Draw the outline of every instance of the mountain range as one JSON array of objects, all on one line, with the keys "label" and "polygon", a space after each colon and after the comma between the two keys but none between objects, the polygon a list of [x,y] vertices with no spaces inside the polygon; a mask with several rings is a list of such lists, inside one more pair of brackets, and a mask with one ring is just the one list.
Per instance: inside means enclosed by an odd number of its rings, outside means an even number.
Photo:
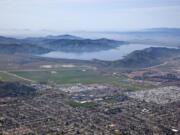
[{"label": "mountain range", "polygon": [[56,40],[52,39],[46,39],[38,43],[39,46],[51,49],[56,51],[73,52],[83,52],[98,51],[112,49],[124,44],[128,44],[126,43],[128,42],[120,41],[111,40],[103,38],[102,39],[98,39],[94,40],[90,39],[83,39],[79,40],[75,39],[71,40],[67,39],[60,39]]},{"label": "mountain range", "polygon": [[[120,46],[121,45],[128,44],[128,42],[112,40],[104,38],[98,39],[84,39],[79,37],[68,35],[64,35],[60,36],[51,36],[36,38],[31,38],[19,39],[4,37],[0,36],[0,54],[7,55],[39,55],[48,53],[53,51],[74,52],[87,52],[105,50],[112,49]],[[114,61],[105,61],[97,60],[94,62],[102,66],[112,67],[116,68],[120,67],[129,68],[144,68],[160,64],[168,60],[170,60],[180,55],[180,49],[171,48],[159,47],[153,47],[142,50],[138,50],[131,53],[124,57],[123,59]]]},{"label": "mountain range", "polygon": [[45,48],[38,46],[26,43],[10,43],[6,44],[0,43],[0,54],[8,54],[12,55],[17,54],[15,55],[19,54],[34,55],[38,55],[48,53],[53,50],[46,48]]},{"label": "mountain range", "polygon": [[93,40],[91,39],[85,39],[78,37],[70,35],[63,35],[59,36],[50,36],[35,38],[16,39],[14,38],[0,37],[0,53],[3,54],[26,54],[31,55],[38,54],[36,55],[43,54],[53,51],[76,52],[82,52],[97,51],[110,49],[118,47],[120,45],[127,44],[127,42],[122,41],[118,41],[106,39],[105,38]]}]

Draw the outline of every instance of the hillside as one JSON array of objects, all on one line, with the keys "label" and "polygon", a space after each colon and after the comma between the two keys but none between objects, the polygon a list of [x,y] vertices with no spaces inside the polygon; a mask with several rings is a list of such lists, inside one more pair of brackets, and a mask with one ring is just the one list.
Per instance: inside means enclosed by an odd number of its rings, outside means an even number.
[{"label": "hillside", "polygon": [[12,38],[1,36],[0,37],[0,43],[3,44],[17,43],[21,43],[22,41],[18,39]]},{"label": "hillside", "polygon": [[[23,39],[18,39],[0,36],[0,44],[2,49],[2,46],[2,45],[7,44],[10,49],[9,51],[7,49],[3,47],[4,50],[6,51],[3,50],[0,52],[6,52],[6,53],[4,54],[9,54],[11,53],[7,53],[8,52],[11,52],[11,48],[16,48],[17,47],[19,49],[14,49],[18,51],[16,52],[17,51],[13,52],[12,50],[13,55],[15,53],[22,53],[21,47],[17,45],[21,45],[23,49],[28,49],[29,51],[24,53],[33,54],[41,54],[49,52],[50,50],[53,51],[75,52],[80,52],[99,51],[103,50],[112,49],[118,47],[119,45],[128,44],[128,42],[112,40],[104,38],[94,40],[92,39],[83,39],[83,38],[71,35],[60,35],[56,36],[48,35],[50,36],[42,37],[30,37]],[[31,45],[33,45],[34,49],[33,50]],[[16,47],[14,45],[16,44]],[[28,44],[29,46],[29,47],[27,46]]]},{"label": "hillside", "polygon": [[33,95],[36,93],[36,89],[32,88],[16,82],[1,82],[0,80],[0,98],[7,97],[17,97],[21,96],[22,97],[26,96]]},{"label": "hillside", "polygon": [[119,67],[136,68],[143,68],[152,66],[156,65],[161,64],[166,61],[172,59],[172,58],[177,56],[180,55],[180,49],[165,48],[159,47],[153,47],[149,48],[142,50],[135,51],[126,56],[124,59],[115,61],[109,63],[110,66],[115,67]]},{"label": "hillside", "polygon": [[123,44],[127,44],[127,42],[121,41],[110,40],[108,39],[102,38],[104,39],[90,40],[92,39],[76,40],[63,39],[59,40],[52,40],[48,39],[44,40],[40,43],[41,47],[44,47],[49,48],[56,51],[74,52],[82,52],[97,51],[110,49],[118,47],[118,46]]},{"label": "hillside", "polygon": [[0,54],[24,54],[33,55],[37,55],[47,53],[51,51],[50,49],[43,48],[38,46],[25,43],[15,44],[17,43],[5,44],[0,43]]},{"label": "hillside", "polygon": [[29,43],[36,43],[43,42],[45,40],[59,40],[63,39],[72,40],[79,40],[83,39],[83,38],[71,35],[65,34],[67,35],[59,35],[55,36],[53,35],[49,35],[45,37],[28,37],[22,40]]}]

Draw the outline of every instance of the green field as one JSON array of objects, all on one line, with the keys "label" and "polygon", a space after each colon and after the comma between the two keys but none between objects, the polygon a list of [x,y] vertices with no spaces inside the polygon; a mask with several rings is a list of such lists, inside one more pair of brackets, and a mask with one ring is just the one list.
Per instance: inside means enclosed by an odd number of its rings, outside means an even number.
[{"label": "green field", "polygon": [[119,102],[115,99],[108,99],[106,100],[103,101],[109,104],[113,104]]},{"label": "green field", "polygon": [[17,77],[12,76],[8,74],[1,72],[0,73],[0,81],[3,81],[8,82],[6,81],[11,82],[13,82],[22,81],[20,82],[24,81],[23,82],[25,81],[21,79]]},{"label": "green field", "polygon": [[69,105],[74,108],[79,107],[97,107],[98,105],[99,104],[94,102],[80,103],[72,101],[70,101],[65,103],[68,105]]},{"label": "green field", "polygon": [[111,85],[119,87],[125,88],[129,90],[142,90],[147,89],[154,88],[154,86],[145,86],[137,84],[133,84],[122,80],[116,80],[118,81],[114,81],[110,82]]},{"label": "green field", "polygon": [[39,82],[44,82],[50,84],[67,84],[80,83],[85,84],[102,83],[106,83],[123,88],[125,88],[131,90],[135,90],[146,89],[147,87],[142,86],[129,83],[125,81],[124,82],[122,78],[115,78],[110,74],[108,75],[107,73],[106,75],[99,71],[91,71],[91,70],[83,72],[82,70],[63,70],[54,72],[50,71],[24,71],[10,72],[12,73],[22,77],[25,78]]},{"label": "green field", "polygon": [[66,84],[79,83],[86,84],[99,83],[108,82],[106,81],[113,79],[108,77],[103,76],[100,72],[92,71],[88,71],[84,72],[80,70],[65,70],[63,71],[56,71],[56,73],[52,73],[51,71],[25,71],[19,72],[21,71],[16,72],[12,72],[12,73],[25,78],[39,82],[53,83],[60,84]]}]

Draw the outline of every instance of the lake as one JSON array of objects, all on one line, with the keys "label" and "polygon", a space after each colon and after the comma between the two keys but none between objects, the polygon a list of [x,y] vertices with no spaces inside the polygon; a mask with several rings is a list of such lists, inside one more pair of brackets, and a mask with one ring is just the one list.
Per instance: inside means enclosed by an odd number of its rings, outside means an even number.
[{"label": "lake", "polygon": [[125,44],[127,45],[122,45],[115,49],[111,49],[102,51],[94,52],[84,52],[80,53],[68,52],[58,52],[60,51],[51,52],[40,56],[52,58],[60,58],[71,59],[88,60],[96,59],[105,60],[111,60],[109,61],[117,60],[121,59],[128,54],[136,50],[142,50],[146,48],[153,47],[157,47],[159,46],[151,45],[135,44]]}]

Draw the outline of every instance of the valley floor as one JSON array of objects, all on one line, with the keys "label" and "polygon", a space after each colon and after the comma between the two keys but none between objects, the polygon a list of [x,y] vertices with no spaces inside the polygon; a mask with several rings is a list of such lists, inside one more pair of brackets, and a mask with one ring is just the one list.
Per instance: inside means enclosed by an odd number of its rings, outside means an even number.
[{"label": "valley floor", "polygon": [[[39,58],[37,59],[23,59],[19,56],[16,56],[16,60],[12,57],[8,57],[8,62],[1,58],[0,70],[1,68],[0,77],[1,82],[0,91],[7,89],[6,92],[12,87],[14,83],[19,82],[17,86],[24,88],[24,85],[37,91],[28,95],[29,91],[26,93],[16,93],[10,96],[6,96],[1,93],[0,104],[0,134],[7,135],[75,135],[79,134],[84,135],[161,135],[178,135],[180,132],[180,100],[179,96],[180,90],[180,59],[175,59],[160,65],[149,68],[139,69],[129,71],[113,69],[109,70],[91,62],[83,61],[74,62],[73,60],[48,60]],[[6,69],[6,65],[11,65]],[[25,94],[24,97],[20,95]],[[8,82],[4,84],[3,82]]]}]

